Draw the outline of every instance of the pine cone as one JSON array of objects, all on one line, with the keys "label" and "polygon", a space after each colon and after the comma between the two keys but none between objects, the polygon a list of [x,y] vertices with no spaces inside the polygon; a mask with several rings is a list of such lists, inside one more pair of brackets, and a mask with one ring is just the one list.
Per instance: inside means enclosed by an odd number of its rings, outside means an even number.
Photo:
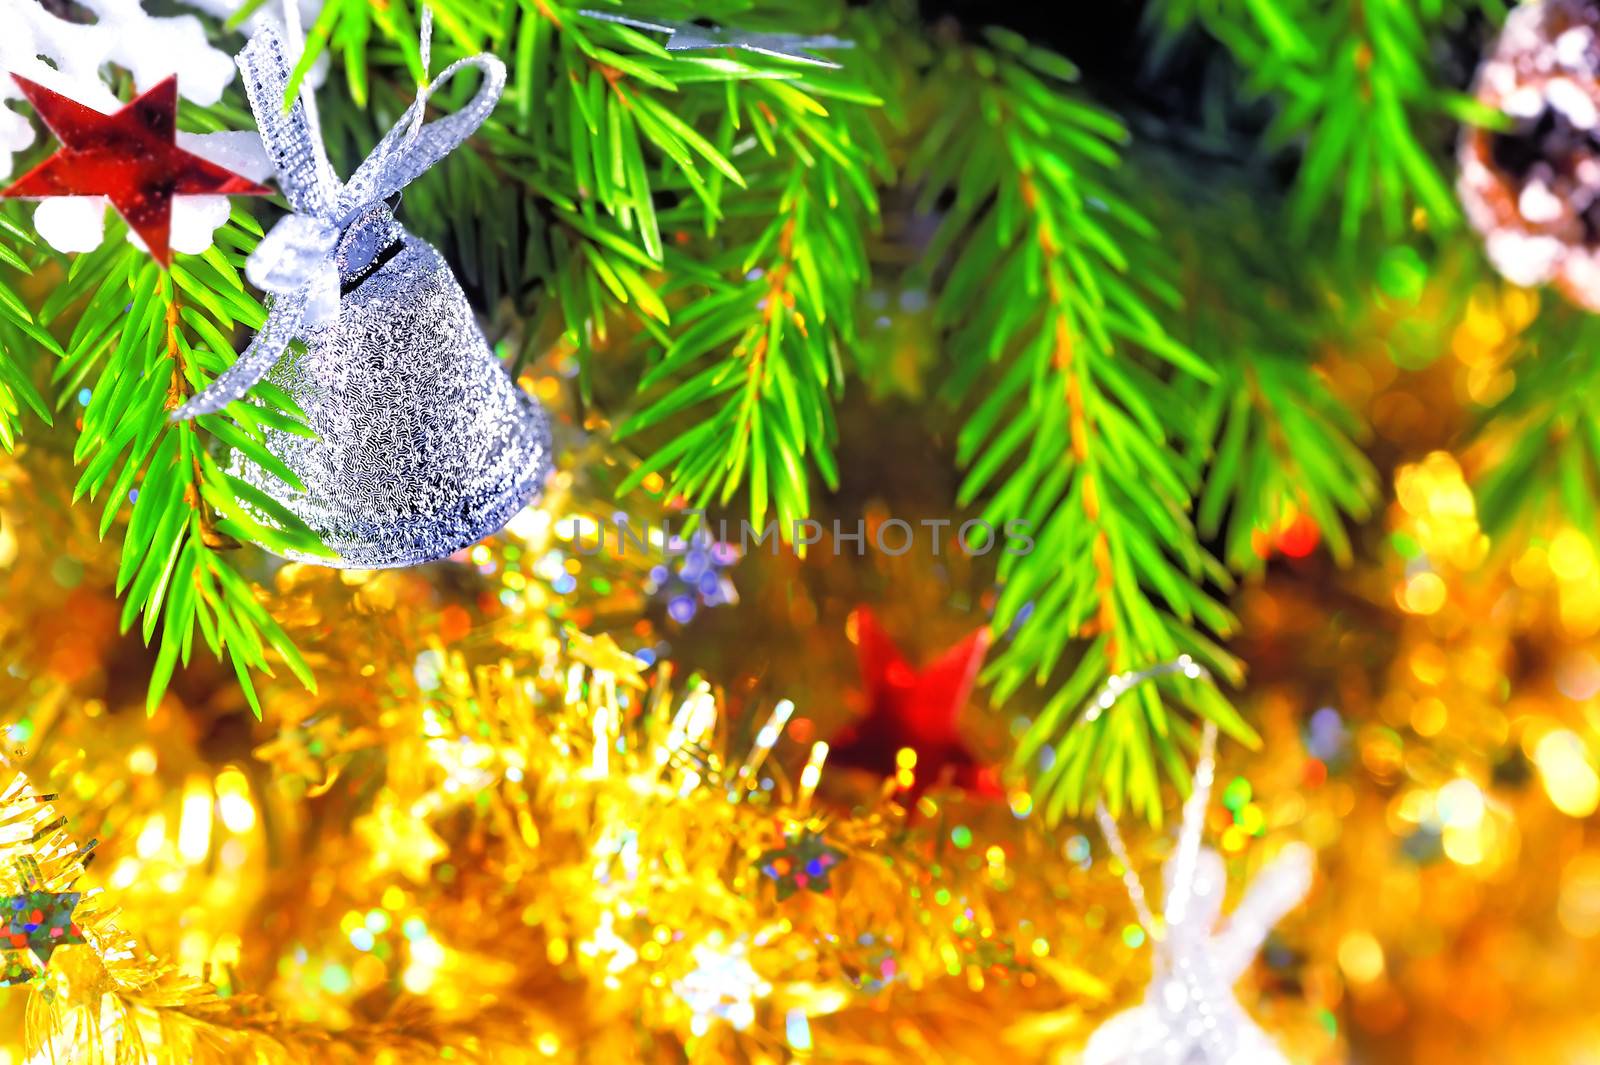
[{"label": "pine cone", "polygon": [[1592,0],[1546,0],[1517,7],[1509,17],[1492,53],[1479,69],[1475,89],[1477,100],[1509,118],[1511,129],[1468,128],[1461,139],[1459,192],[1469,217],[1485,239],[1487,253],[1497,269],[1512,282],[1529,286],[1552,282],[1566,296],[1587,309],[1600,311],[1600,79],[1600,5]]}]

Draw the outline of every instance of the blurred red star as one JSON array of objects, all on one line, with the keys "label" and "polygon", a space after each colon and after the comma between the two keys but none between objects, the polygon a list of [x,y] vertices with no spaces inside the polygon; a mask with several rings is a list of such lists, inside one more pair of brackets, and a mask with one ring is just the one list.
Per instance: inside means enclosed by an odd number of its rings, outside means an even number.
[{"label": "blurred red star", "polygon": [[176,146],[177,76],[169,77],[113,114],[106,115],[15,74],[15,82],[63,147],[0,193],[0,197],[45,198],[60,196],[105,196],[160,263],[170,264],[171,205],[174,195],[265,195],[271,190]]},{"label": "blurred red star", "polygon": [[959,730],[959,719],[966,708],[992,637],[987,627],[978,629],[920,671],[914,670],[867,607],[857,610],[858,655],[868,704],[867,714],[842,730],[830,745],[829,762],[862,769],[886,777],[895,776],[897,752],[906,747],[916,752],[914,796],[935,784],[953,784],[970,792],[992,796],[1001,795],[996,772],[973,754]]}]

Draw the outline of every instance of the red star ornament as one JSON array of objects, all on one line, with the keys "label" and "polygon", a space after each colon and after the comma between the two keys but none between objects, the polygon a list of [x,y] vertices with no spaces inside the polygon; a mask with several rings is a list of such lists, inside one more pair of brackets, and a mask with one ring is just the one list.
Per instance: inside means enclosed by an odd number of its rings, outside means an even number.
[{"label": "red star ornament", "polygon": [[178,195],[266,195],[272,190],[176,146],[177,75],[169,77],[116,112],[106,115],[15,74],[12,78],[63,147],[0,193],[0,197],[39,199],[60,196],[105,196],[160,263],[170,265],[171,200]]},{"label": "red star ornament", "polygon": [[898,771],[897,754],[904,747],[916,752],[912,797],[934,784],[951,783],[973,793],[989,796],[1002,795],[995,770],[975,757],[958,729],[959,719],[968,704],[992,635],[987,627],[980,628],[919,671],[913,669],[867,607],[856,611],[858,654],[868,705],[867,714],[841,731],[830,746],[829,761],[891,778]]}]

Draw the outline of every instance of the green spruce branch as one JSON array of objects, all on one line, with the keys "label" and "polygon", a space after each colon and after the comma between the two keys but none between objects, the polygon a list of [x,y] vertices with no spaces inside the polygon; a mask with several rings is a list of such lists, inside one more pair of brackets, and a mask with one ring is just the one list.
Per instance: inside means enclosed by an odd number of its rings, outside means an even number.
[{"label": "green spruce branch", "polygon": [[[55,339],[42,327],[19,294],[5,283],[4,275],[0,273],[0,446],[12,453],[23,428],[23,417],[30,412],[48,424],[53,421],[50,406],[34,382],[36,357],[41,352],[59,357],[62,353]],[[0,213],[0,269],[28,276],[33,272],[31,264],[37,254],[37,243],[24,226],[17,222],[10,212]]]},{"label": "green spruce branch", "polygon": [[1170,182],[1152,210],[1178,268],[1183,301],[1169,320],[1170,330],[1219,372],[1212,384],[1185,383],[1193,410],[1191,454],[1205,469],[1196,509],[1197,531],[1206,542],[1222,541],[1222,557],[1235,574],[1260,574],[1277,536],[1293,521],[1310,520],[1333,559],[1342,566],[1353,560],[1347,523],[1369,520],[1378,497],[1377,472],[1358,445],[1361,424],[1332,392],[1317,362],[1319,350],[1340,328],[1318,289],[1325,279],[1307,269],[1298,252],[1274,238],[1276,213],[1261,206],[1271,198],[1240,192],[1219,194],[1215,188],[1249,184],[1241,175],[1201,174],[1189,183]]},{"label": "green spruce branch", "polygon": [[1596,412],[1593,397],[1600,384],[1600,324],[1593,315],[1560,304],[1547,308],[1519,341],[1517,359],[1512,365],[1516,382],[1506,396],[1483,412],[1477,429],[1478,445],[1487,459],[1474,480],[1480,526],[1495,544],[1507,543],[1509,533],[1519,528],[1538,530],[1552,519],[1568,523],[1600,546],[1600,413]]},{"label": "green spruce branch", "polygon": [[[774,512],[784,540],[809,512],[812,471],[830,488],[837,486],[832,405],[843,384],[845,354],[857,343],[855,309],[870,275],[864,238],[878,214],[873,178],[882,171],[881,149],[867,124],[830,120],[826,109],[788,84],[759,82],[740,87],[746,106],[728,111],[718,137],[732,143],[741,120],[750,131],[733,153],[748,174],[749,189],[728,210],[720,247],[691,246],[697,264],[686,286],[668,286],[686,305],[666,331],[640,386],[651,399],[616,430],[618,439],[671,424],[682,426],[645,459],[618,491],[628,491],[651,471],[666,470],[676,491],[698,506],[727,505],[741,489],[748,493],[751,518],[758,527]],[[775,103],[791,112],[780,117]]]},{"label": "green spruce branch", "polygon": [[1239,90],[1247,97],[1272,99],[1276,111],[1262,142],[1268,152],[1297,145],[1301,158],[1290,202],[1291,229],[1304,237],[1332,213],[1343,241],[1352,241],[1373,217],[1387,237],[1397,237],[1417,223],[1442,232],[1457,227],[1462,220],[1445,163],[1456,122],[1492,124],[1501,120],[1463,93],[1442,84],[1433,51],[1443,32],[1480,7],[1496,14],[1502,6],[1490,0],[1165,0],[1148,8],[1150,24],[1163,47],[1195,26],[1225,45],[1240,69]]},{"label": "green spruce branch", "polygon": [[1370,519],[1377,496],[1375,469],[1351,439],[1356,431],[1347,409],[1331,394],[1326,381],[1302,351],[1265,346],[1242,351],[1218,364],[1223,376],[1199,407],[1198,431],[1211,442],[1211,458],[1197,512],[1198,531],[1207,539],[1224,536],[1224,559],[1235,572],[1257,574],[1264,568],[1268,553],[1262,549],[1297,518],[1309,518],[1337,564],[1348,565],[1353,557],[1346,522]]},{"label": "green spruce branch", "polygon": [[[214,440],[292,479],[261,440],[264,426],[307,434],[300,412],[268,383],[256,391],[260,405],[237,404],[228,413],[174,426],[167,419],[173,409],[232,362],[237,329],[260,326],[263,309],[245,290],[237,269],[260,232],[242,211],[219,234],[221,244],[198,256],[177,256],[168,272],[127,241],[120,225],[110,226],[101,247],[68,262],[27,237],[10,206],[0,224],[14,242],[1,254],[7,269],[23,275],[58,270],[62,276],[36,313],[27,310],[8,287],[0,297],[0,395],[23,397],[45,419],[84,398],[73,457],[82,468],[73,497],[100,503],[102,539],[126,515],[116,592],[124,599],[122,628],[138,622],[145,643],[160,640],[147,698],[153,711],[177,663],[190,661],[197,631],[213,653],[230,661],[253,708],[260,713],[249,671],[271,672],[270,654],[279,658],[309,686],[313,681],[299,654],[222,552],[242,541],[322,553],[318,539],[284,507],[228,472],[215,456]],[[40,353],[54,357],[48,391],[37,386]],[[8,446],[17,423],[4,421]]]},{"label": "green spruce branch", "polygon": [[[1223,677],[1238,678],[1238,665],[1212,638],[1232,631],[1233,619],[1211,590],[1230,581],[1223,567],[1201,549],[1187,513],[1200,470],[1180,445],[1190,416],[1175,381],[1216,383],[1218,372],[1168,333],[1162,317],[1176,300],[1156,230],[1117,189],[1123,126],[1114,117],[1066,90],[1077,71],[1063,59],[1006,32],[990,31],[993,48],[959,52],[933,80],[942,111],[908,165],[928,208],[949,201],[929,260],[944,262],[938,300],[954,367],[950,395],[982,394],[959,438],[959,458],[968,469],[960,500],[985,499],[984,518],[997,525],[1024,518],[1036,532],[1033,552],[1003,558],[995,627],[1014,632],[985,674],[1000,701],[1029,681],[1054,683],[1052,695],[1018,748],[1020,761],[1046,755],[1037,787],[1047,817],[1084,811],[1099,797],[1159,820],[1161,770],[1182,786],[1188,778],[1179,745],[1190,731],[1147,686],[1102,715],[1077,713],[1106,676],[1191,653]],[[1213,687],[1189,686],[1186,701],[1244,741],[1254,735]]]},{"label": "green spruce branch", "polygon": [[238,271],[261,231],[242,209],[218,232],[219,244],[196,256],[177,255],[166,271],[112,228],[100,249],[76,258],[40,314],[44,325],[59,325],[67,336],[53,378],[61,406],[88,390],[73,458],[83,467],[73,496],[102,502],[102,538],[124,511],[128,514],[115,590],[124,598],[123,629],[140,617],[144,642],[161,637],[148,695],[153,711],[177,663],[190,661],[196,630],[215,656],[229,660],[254,711],[261,714],[249,671],[272,672],[268,652],[275,652],[309,688],[315,685],[299,653],[222,552],[244,542],[327,555],[314,534],[283,505],[229,472],[212,441],[278,475],[290,488],[303,489],[296,476],[265,446],[264,429],[311,434],[293,400],[268,381],[253,389],[254,400],[190,423],[171,423],[169,414],[234,361],[234,336],[262,325],[265,310],[246,290]]},{"label": "green spruce branch", "polygon": [[864,237],[877,215],[875,184],[888,171],[884,150],[865,114],[880,101],[853,77],[741,52],[667,53],[650,34],[568,15],[550,51],[563,66],[568,108],[551,107],[549,154],[562,162],[535,175],[561,246],[553,278],[567,339],[579,352],[607,339],[608,319],[629,306],[648,349],[639,408],[618,427],[617,439],[642,434],[652,451],[618,493],[658,471],[698,506],[727,504],[743,491],[757,525],[775,513],[785,540],[808,511],[812,476],[835,485],[833,400],[843,382],[843,351],[855,341],[854,308],[868,276]]}]

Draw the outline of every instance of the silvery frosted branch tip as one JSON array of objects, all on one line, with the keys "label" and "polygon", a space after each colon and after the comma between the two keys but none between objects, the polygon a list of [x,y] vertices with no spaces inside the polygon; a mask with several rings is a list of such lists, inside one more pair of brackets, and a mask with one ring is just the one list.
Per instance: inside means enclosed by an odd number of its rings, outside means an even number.
[{"label": "silvery frosted branch tip", "polygon": [[815,54],[809,49],[831,49],[854,48],[854,41],[829,35],[810,36],[786,33],[753,32],[729,28],[701,26],[691,22],[663,22],[644,19],[613,11],[582,9],[579,13],[586,17],[666,34],[668,38],[664,45],[666,51],[693,51],[720,48],[733,48],[810,65],[838,69],[840,64]]},{"label": "silvery frosted branch tip", "polygon": [[[305,522],[339,558],[333,563],[288,552],[288,557],[349,568],[402,567],[442,558],[496,531],[537,496],[552,464],[550,431],[544,411],[513,380],[493,354],[452,271],[435,248],[408,232],[393,216],[390,202],[402,188],[468,139],[493,109],[505,84],[505,65],[489,54],[463,58],[422,89],[417,100],[345,184],[335,178],[303,96],[283,109],[291,63],[276,32],[258,32],[238,58],[251,106],[292,214],[277,222],[246,263],[249,280],[269,293],[269,319],[236,364],[173,416],[180,420],[212,413],[241,398],[263,377],[286,391],[306,415],[315,439],[264,429],[266,446],[305,484],[303,493],[235,452],[230,471],[269,495]],[[420,121],[429,95],[467,65],[482,71],[483,85],[464,109],[431,122]]]}]

